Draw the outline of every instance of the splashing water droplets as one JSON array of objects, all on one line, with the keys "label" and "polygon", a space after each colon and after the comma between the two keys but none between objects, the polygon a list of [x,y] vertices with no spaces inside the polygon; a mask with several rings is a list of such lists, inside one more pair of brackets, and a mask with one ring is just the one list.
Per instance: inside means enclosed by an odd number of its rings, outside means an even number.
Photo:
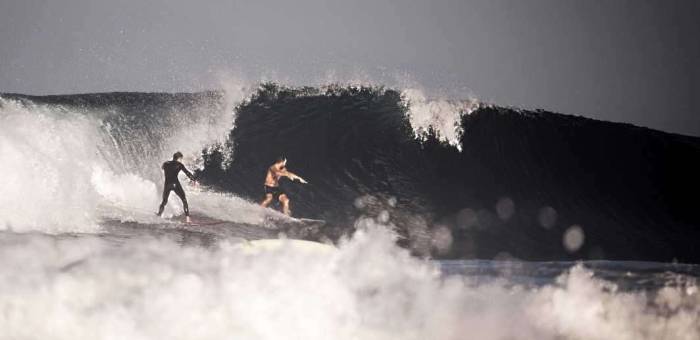
[{"label": "splashing water droplets", "polygon": [[478,223],[477,213],[473,210],[469,208],[465,208],[460,210],[456,217],[458,227],[464,229],[469,229],[475,227]]},{"label": "splashing water droplets", "polygon": [[553,208],[549,206],[545,206],[540,209],[538,215],[538,221],[541,226],[546,229],[552,229],[556,224],[558,217],[557,211]]},{"label": "splashing water droplets", "polygon": [[576,252],[583,246],[585,239],[584,231],[582,227],[578,225],[573,225],[566,230],[563,236],[563,244],[567,251],[572,253]]},{"label": "splashing water droplets", "polygon": [[432,247],[436,250],[438,254],[443,255],[449,252],[452,246],[453,240],[453,236],[451,231],[449,227],[443,226],[436,226],[432,231]]},{"label": "splashing water droplets", "polygon": [[423,91],[415,88],[409,88],[402,91],[402,95],[404,102],[408,105],[411,124],[417,137],[422,138],[431,128],[437,132],[442,140],[460,149],[459,137],[462,132],[460,126],[460,119],[463,114],[468,114],[475,110],[479,105],[477,99],[472,99],[461,101],[453,101],[442,99],[430,99],[425,95]]},{"label": "splashing water droplets", "polygon": [[507,221],[512,217],[515,212],[515,204],[512,199],[508,197],[500,198],[496,204],[496,211],[499,218],[503,221]]}]

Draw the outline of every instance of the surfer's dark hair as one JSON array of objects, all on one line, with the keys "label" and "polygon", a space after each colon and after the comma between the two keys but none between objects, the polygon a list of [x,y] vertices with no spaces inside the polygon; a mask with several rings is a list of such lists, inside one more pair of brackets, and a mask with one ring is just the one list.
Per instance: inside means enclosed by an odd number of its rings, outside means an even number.
[{"label": "surfer's dark hair", "polygon": [[183,154],[179,151],[178,151],[173,154],[173,160],[176,160],[180,158],[183,158]]},{"label": "surfer's dark hair", "polygon": [[284,161],[285,159],[285,157],[283,156],[278,156],[275,161],[275,163],[279,163]]}]

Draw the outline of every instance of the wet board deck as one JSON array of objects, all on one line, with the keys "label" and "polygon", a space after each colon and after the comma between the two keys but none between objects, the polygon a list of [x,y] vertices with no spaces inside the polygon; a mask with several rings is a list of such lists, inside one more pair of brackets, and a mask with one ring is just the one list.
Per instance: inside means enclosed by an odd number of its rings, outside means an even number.
[{"label": "wet board deck", "polygon": [[327,221],[323,220],[316,219],[302,218],[290,218],[294,221],[296,221],[300,223],[309,224],[314,224],[325,225]]},{"label": "wet board deck", "polygon": [[165,219],[175,224],[190,226],[202,226],[215,225],[229,223],[229,222],[208,217],[202,216],[193,215],[191,218],[191,222],[188,224],[183,216],[179,216],[171,218],[167,218]]}]

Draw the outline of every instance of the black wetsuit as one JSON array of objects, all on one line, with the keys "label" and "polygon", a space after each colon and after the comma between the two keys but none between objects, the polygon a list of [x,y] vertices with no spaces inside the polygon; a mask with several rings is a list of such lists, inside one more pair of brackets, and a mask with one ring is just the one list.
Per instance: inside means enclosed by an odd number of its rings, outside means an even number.
[{"label": "black wetsuit", "polygon": [[195,180],[194,176],[185,167],[182,163],[173,160],[171,161],[166,161],[162,166],[165,176],[165,182],[163,191],[162,202],[159,208],[158,215],[161,215],[168,200],[169,195],[171,191],[174,191],[182,201],[184,210],[186,216],[189,216],[189,211],[185,193],[178,179],[178,172],[183,171],[191,180]]}]

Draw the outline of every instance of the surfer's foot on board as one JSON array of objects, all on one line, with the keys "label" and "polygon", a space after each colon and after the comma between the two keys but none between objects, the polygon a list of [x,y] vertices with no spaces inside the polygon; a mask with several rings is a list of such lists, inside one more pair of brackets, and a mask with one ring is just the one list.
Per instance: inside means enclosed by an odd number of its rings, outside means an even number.
[{"label": "surfer's foot on board", "polygon": [[186,216],[186,222],[187,224],[191,224],[192,222],[190,216]]}]

